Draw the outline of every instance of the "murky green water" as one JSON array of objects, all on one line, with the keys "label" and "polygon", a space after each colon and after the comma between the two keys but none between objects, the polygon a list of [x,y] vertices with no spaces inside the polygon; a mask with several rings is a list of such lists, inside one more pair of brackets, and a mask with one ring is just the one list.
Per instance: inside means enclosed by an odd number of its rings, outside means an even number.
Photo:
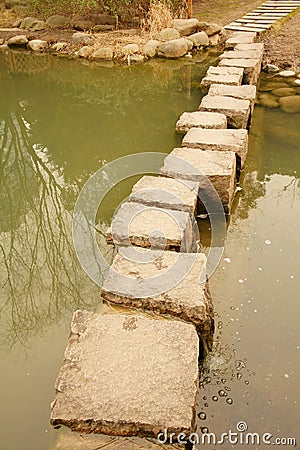
[{"label": "murky green water", "polygon": [[[80,267],[74,253],[71,235],[71,212],[78,193],[86,180],[106,162],[127,154],[145,151],[168,152],[181,141],[174,133],[174,124],[180,112],[197,108],[201,94],[197,86],[212,58],[196,64],[185,62],[151,62],[143,66],[119,67],[84,66],[76,62],[39,57],[12,56],[8,58],[0,53],[0,84],[1,92],[0,115],[0,271],[0,371],[1,375],[0,450],[49,450],[56,434],[49,425],[50,403],[53,399],[55,379],[62,361],[72,314],[76,308],[96,308],[99,302],[99,290],[89,280]],[[242,182],[243,188],[230,224],[224,259],[211,281],[219,326],[216,334],[217,346],[203,375],[202,400],[199,412],[204,409],[207,418],[199,421],[199,427],[206,427],[218,434],[234,428],[239,420],[247,421],[250,431],[271,433],[275,436],[297,436],[299,425],[299,393],[296,383],[299,373],[299,308],[298,301],[299,279],[297,268],[299,261],[299,178],[300,169],[298,116],[257,108],[253,124],[250,151]],[[114,209],[127,194],[132,184],[131,180],[116,188],[100,212],[99,227],[107,228]],[[228,396],[223,398],[218,393],[222,388]]]}]

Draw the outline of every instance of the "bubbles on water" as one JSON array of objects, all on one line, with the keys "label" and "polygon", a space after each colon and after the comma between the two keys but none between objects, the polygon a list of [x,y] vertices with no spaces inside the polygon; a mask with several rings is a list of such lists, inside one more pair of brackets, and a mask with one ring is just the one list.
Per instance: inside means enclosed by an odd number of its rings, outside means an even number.
[{"label": "bubbles on water", "polygon": [[225,390],[227,391],[231,391],[231,388],[227,386],[225,386]]},{"label": "bubbles on water", "polygon": [[219,321],[217,325],[217,327],[220,331],[223,327],[223,322],[221,321]]},{"label": "bubbles on water", "polygon": [[227,398],[226,401],[227,404],[232,405],[233,403],[233,402],[232,398]]},{"label": "bubbles on water", "polygon": [[242,377],[243,376],[242,373],[238,372],[237,374],[237,378],[239,381]]},{"label": "bubbles on water", "polygon": [[209,433],[209,429],[206,427],[201,427],[200,429],[203,434],[205,433]]},{"label": "bubbles on water", "polygon": [[215,403],[216,402],[218,401],[218,397],[217,396],[213,396],[212,399]]},{"label": "bubbles on water", "polygon": [[227,397],[227,393],[223,390],[219,390],[218,393],[220,397]]},{"label": "bubbles on water", "polygon": [[245,368],[246,368],[246,366],[245,362],[241,360],[237,360],[236,363],[236,370],[239,371]]},{"label": "bubbles on water", "polygon": [[271,245],[272,243],[272,241],[268,239],[266,240],[265,241],[266,246],[267,245]]},{"label": "bubbles on water", "polygon": [[205,408],[209,407],[209,404],[208,403],[204,403],[204,407],[207,407]]},{"label": "bubbles on water", "polygon": [[247,379],[245,382],[246,385],[249,385],[249,381]]},{"label": "bubbles on water", "polygon": [[205,396],[203,396],[203,400],[207,400],[207,397]]},{"label": "bubbles on water", "polygon": [[198,415],[198,417],[202,420],[206,420],[206,416],[207,417],[205,412],[200,412]]},{"label": "bubbles on water", "polygon": [[224,385],[226,383],[226,379],[224,378],[222,378],[221,381]]}]

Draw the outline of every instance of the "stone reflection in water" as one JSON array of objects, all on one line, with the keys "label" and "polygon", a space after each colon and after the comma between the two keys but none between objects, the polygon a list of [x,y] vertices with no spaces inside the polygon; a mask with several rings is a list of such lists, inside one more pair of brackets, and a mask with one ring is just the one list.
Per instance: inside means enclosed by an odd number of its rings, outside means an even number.
[{"label": "stone reflection in water", "polygon": [[25,345],[31,335],[41,331],[43,326],[58,320],[67,310],[71,311],[93,298],[90,294],[96,291],[79,266],[73,247],[71,231],[72,214],[66,207],[67,203],[66,189],[62,172],[48,161],[46,149],[32,141],[31,124],[25,118],[26,114],[21,100],[17,97],[9,84],[7,84],[9,99],[6,111],[4,102],[0,108],[0,209],[0,284],[1,288],[0,343],[3,350],[8,351],[17,342]]}]

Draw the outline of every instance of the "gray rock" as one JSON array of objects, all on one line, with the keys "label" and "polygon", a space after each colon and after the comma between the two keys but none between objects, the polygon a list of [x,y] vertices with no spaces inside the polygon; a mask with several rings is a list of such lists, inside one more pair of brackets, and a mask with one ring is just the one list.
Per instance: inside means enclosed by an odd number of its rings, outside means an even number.
[{"label": "gray rock", "polygon": [[201,88],[203,92],[207,92],[209,88],[212,84],[220,84],[225,85],[240,86],[242,82],[243,76],[243,69],[239,68],[229,67],[230,68],[223,67],[217,66],[219,67],[210,66],[205,77],[201,80]]},{"label": "gray rock", "polygon": [[40,21],[36,22],[34,26],[31,27],[32,31],[41,31],[47,29],[48,27],[47,23],[42,20],[38,20]]},{"label": "gray rock", "polygon": [[171,209],[181,211],[189,212],[195,215],[197,206],[198,192],[199,188],[198,184],[194,182],[184,181],[161,177],[148,176],[144,176],[134,185],[131,193],[128,199],[130,201],[143,204],[147,206],[152,206],[160,208]]},{"label": "gray rock", "polygon": [[251,107],[251,112],[253,112],[257,90],[255,85],[247,85],[235,86],[216,84],[212,84],[208,92],[208,95],[218,96],[222,96],[231,97],[244,100],[249,100]]},{"label": "gray rock", "polygon": [[279,74],[277,75],[284,77],[295,77],[296,75],[295,71],[291,70],[286,70],[279,72]]},{"label": "gray rock", "polygon": [[137,44],[133,43],[134,44],[129,44],[125,45],[122,49],[122,52],[125,56],[132,55],[139,52],[139,46]]},{"label": "gray rock", "polygon": [[173,21],[173,25],[176,30],[180,33],[180,36],[188,36],[197,31],[197,28],[199,23],[197,19],[174,19]]},{"label": "gray rock", "polygon": [[156,56],[158,47],[160,43],[160,41],[156,40],[150,40],[145,44],[144,49],[144,53],[146,57],[151,58]]},{"label": "gray rock", "polygon": [[77,19],[79,20],[74,20],[72,24],[74,29],[82,31],[89,30],[93,28],[94,24],[92,21],[88,20],[83,20]]},{"label": "gray rock", "polygon": [[28,46],[31,50],[37,52],[41,52],[45,51],[48,47],[48,45],[47,41],[36,39],[38,40],[33,40],[29,41]]},{"label": "gray rock", "polygon": [[198,358],[199,346],[198,337],[194,326],[178,320],[157,320],[140,315],[110,314],[101,315],[83,311],[75,311],[71,326],[71,333],[65,353],[64,363],[57,378],[55,399],[52,404],[51,425],[66,425],[73,430],[88,433],[101,433],[123,436],[139,434],[156,437],[164,429],[177,433],[184,432],[189,435],[194,430],[196,398],[199,374],[198,369]]},{"label": "gray rock", "polygon": [[217,112],[226,115],[228,123],[230,127],[239,129],[247,127],[250,114],[250,100],[244,100],[226,96],[218,96],[206,95],[202,100],[198,110],[202,111]]},{"label": "gray rock", "polygon": [[144,62],[145,58],[143,55],[137,54],[135,54],[130,56],[130,63],[138,63],[136,64]]},{"label": "gray rock", "polygon": [[22,29],[26,29],[28,30],[32,28],[39,22],[40,22],[40,19],[31,17],[25,17],[21,22],[19,26]]},{"label": "gray rock", "polygon": [[112,60],[113,58],[113,48],[109,47],[105,47],[103,48],[99,48],[92,51],[91,58],[93,59],[97,59]]},{"label": "gray rock", "polygon": [[76,44],[93,45],[95,42],[94,38],[91,36],[82,32],[77,32],[73,34],[72,39],[73,43]]},{"label": "gray rock", "polygon": [[196,250],[196,244],[194,238],[193,223],[190,214],[186,212],[149,207],[141,204],[130,202],[124,202],[121,206],[113,218],[111,227],[108,230],[106,236],[108,242],[113,244],[122,246],[132,244],[141,247],[165,249],[175,249],[182,252],[191,252]]},{"label": "gray rock", "polygon": [[194,148],[221,152],[226,151],[234,151],[241,163],[241,167],[243,167],[248,151],[248,132],[244,129],[207,129],[191,128],[187,133],[183,139],[182,144],[183,147]]},{"label": "gray rock", "polygon": [[198,29],[201,30],[205,31],[206,33],[209,37],[218,33],[222,30],[222,26],[218,25],[220,24],[212,23],[207,23],[203,22],[199,24]]},{"label": "gray rock", "polygon": [[163,42],[173,40],[179,38],[180,36],[179,32],[174,28],[164,28],[157,34],[156,39]]},{"label": "gray rock", "polygon": [[83,46],[78,50],[77,55],[82,58],[89,58],[91,55],[93,51],[92,47],[90,46]]},{"label": "gray rock", "polygon": [[209,129],[222,129],[227,128],[227,119],[225,115],[216,113],[195,111],[196,112],[184,112],[180,117],[176,124],[176,130],[180,132],[186,132],[190,129],[195,127]]},{"label": "gray rock", "polygon": [[236,67],[243,68],[244,72],[243,79],[243,84],[257,84],[261,69],[261,58],[257,59],[230,59],[224,58],[219,63],[220,67]]},{"label": "gray rock", "polygon": [[283,97],[292,96],[296,94],[297,90],[292,88],[288,88],[289,87],[285,88],[280,88],[272,90],[272,94],[276,96],[277,97]]},{"label": "gray rock", "polygon": [[24,35],[17,35],[19,36],[15,36],[9,39],[8,40],[7,42],[8,46],[25,46],[28,44],[28,40],[26,36]]},{"label": "gray rock", "polygon": [[209,39],[207,35],[204,31],[203,31],[196,33],[189,36],[188,39],[192,41],[193,45],[196,47],[205,46],[209,46]]},{"label": "gray rock", "polygon": [[226,51],[222,54],[219,57],[220,60],[225,59],[246,59],[244,60],[251,59],[258,59],[262,60],[263,52],[262,50],[239,50],[235,49],[235,50]]},{"label": "gray rock", "polygon": [[116,28],[115,27],[114,25],[104,25],[98,24],[93,26],[93,31],[96,32],[105,32],[112,31]]},{"label": "gray rock", "polygon": [[281,97],[279,100],[279,104],[282,110],[287,113],[300,113],[300,95],[293,95],[295,96]]},{"label": "gray rock", "polygon": [[219,45],[222,39],[220,35],[219,34],[215,34],[209,37],[209,45],[211,46],[215,46]]},{"label": "gray rock", "polygon": [[51,48],[52,48],[52,50],[56,51],[60,51],[64,49],[67,45],[67,43],[65,42],[58,42],[54,44],[53,44]]},{"label": "gray rock", "polygon": [[275,73],[280,71],[278,70],[280,70],[278,66],[273,64],[266,64],[265,69],[266,72],[271,73]]},{"label": "gray rock", "polygon": [[211,349],[213,330],[213,309],[207,280],[206,263],[206,256],[202,253],[179,253],[167,251],[150,250],[142,249],[135,258],[131,248],[124,248],[119,250],[105,279],[102,290],[102,297],[107,301],[129,307],[138,308],[154,312],[160,315],[168,315],[194,324],[204,341]]},{"label": "gray rock", "polygon": [[263,52],[264,48],[264,44],[262,43],[253,43],[249,44],[245,43],[247,44],[238,44],[235,46],[235,50],[240,51],[250,51],[250,52],[254,51],[258,51]]},{"label": "gray rock", "polygon": [[259,95],[259,104],[268,108],[277,108],[279,107],[278,98],[269,93],[264,93]]},{"label": "gray rock", "polygon": [[237,32],[235,33],[234,33],[227,39],[226,44],[226,48],[235,48],[236,45],[241,44],[251,44],[255,42],[256,37],[257,33],[255,32]]},{"label": "gray rock", "polygon": [[22,22],[22,19],[17,19],[12,25],[13,28],[19,28]]},{"label": "gray rock", "polygon": [[165,43],[161,43],[158,48],[158,55],[161,56],[168,58],[176,58],[184,56],[187,52],[188,50],[188,46],[185,38],[181,38],[166,42]]},{"label": "gray rock", "polygon": [[70,20],[68,17],[61,15],[52,15],[54,16],[50,16],[47,20],[47,24],[52,28],[64,28],[70,26]]},{"label": "gray rock", "polygon": [[[220,152],[207,150],[203,151],[198,149],[186,148],[175,148],[164,161],[164,165],[160,171],[161,175],[173,178],[179,178],[199,182],[200,186],[200,199],[205,200],[205,204],[209,206],[210,212],[214,211],[220,199],[226,213],[230,213],[232,201],[234,196],[236,172],[236,157],[234,152]],[[215,192],[211,187],[207,180],[208,179],[217,192]],[[214,212],[220,213],[218,209]]]},{"label": "gray rock", "polygon": [[193,48],[193,43],[189,38],[185,38],[186,44],[187,42],[188,50],[189,51],[191,51]]}]

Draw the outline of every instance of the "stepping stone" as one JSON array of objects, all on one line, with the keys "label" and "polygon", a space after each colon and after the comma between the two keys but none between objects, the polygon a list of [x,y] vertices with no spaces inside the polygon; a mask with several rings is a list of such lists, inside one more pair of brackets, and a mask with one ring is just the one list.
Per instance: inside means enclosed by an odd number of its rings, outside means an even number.
[{"label": "stepping stone", "polygon": [[155,248],[185,252],[192,252],[197,250],[196,245],[194,225],[191,215],[187,212],[173,210],[146,206],[138,203],[130,202],[125,202],[121,206],[113,218],[111,227],[107,231],[106,236],[107,242],[115,245],[122,246],[135,245],[140,247]]},{"label": "stepping stone", "polygon": [[216,113],[204,112],[197,111],[195,112],[184,112],[180,117],[176,124],[176,130],[179,132],[187,132],[190,128],[195,127],[201,128],[216,129],[220,129],[227,128],[227,119],[225,115]]},{"label": "stepping stone", "polygon": [[255,50],[263,52],[264,48],[264,44],[262,43],[253,43],[251,44],[238,44],[235,46],[235,50],[238,51],[251,51]]},{"label": "stepping stone", "polygon": [[178,180],[152,176],[143,176],[134,186],[128,200],[137,203],[141,203],[148,206],[188,212],[195,216],[196,213],[199,188],[198,183],[192,182],[185,180]]},{"label": "stepping stone", "polygon": [[247,32],[243,32],[241,33],[235,33],[230,37],[227,39],[226,44],[226,48],[233,48],[238,44],[250,44],[255,42],[256,37],[257,33]]},{"label": "stepping stone", "polygon": [[249,84],[256,85],[260,74],[261,68],[261,59],[225,59],[225,58],[220,61],[219,66],[222,67],[239,67],[244,69],[243,84]]},{"label": "stepping stone", "polygon": [[250,100],[251,113],[253,113],[254,106],[256,95],[256,86],[252,85],[233,86],[223,85],[211,85],[207,95],[218,96],[223,96],[236,98],[244,100]]},{"label": "stepping stone", "polygon": [[208,130],[193,128],[186,134],[181,145],[184,147],[200,149],[200,150],[223,151],[232,151],[236,153],[239,162],[238,166],[243,167],[248,151],[248,131],[244,129]]},{"label": "stepping stone", "polygon": [[214,324],[212,302],[206,275],[206,256],[202,253],[180,253],[165,251],[141,249],[136,256],[130,248],[121,248],[116,256],[105,278],[102,290],[102,297],[112,303],[134,308],[140,308],[161,315],[165,315],[177,318],[193,324],[202,338],[205,347],[211,349]]},{"label": "stepping stone", "polygon": [[244,100],[226,96],[216,96],[208,95],[202,98],[199,108],[200,111],[205,111],[218,112],[226,115],[229,127],[238,129],[243,128],[247,128],[249,118],[250,114],[250,100]]},{"label": "stepping stone", "polygon": [[89,434],[72,432],[68,433],[64,430],[64,434],[60,434],[56,441],[49,450],[102,450],[100,449],[109,450],[184,450],[187,448],[182,444],[160,444],[156,439],[133,437],[127,437],[111,436],[100,434],[92,435],[94,434]]},{"label": "stepping stone", "polygon": [[237,86],[241,85],[243,77],[243,69],[239,68],[226,68],[210,66],[205,77],[201,80],[201,88],[203,92],[207,92],[211,84],[225,84],[230,85]]},{"label": "stepping stone", "polygon": [[[254,31],[259,33],[260,32],[265,30],[261,29],[260,29],[250,26],[251,25],[242,27],[241,24],[230,24],[224,27],[224,28],[228,30],[241,31],[250,32]],[[229,40],[230,42],[230,39]]]},{"label": "stepping stone", "polygon": [[222,54],[219,57],[220,60],[225,59],[260,59],[260,61],[262,61],[263,53],[263,51],[259,50],[252,50],[240,51],[236,49],[230,51],[226,51]]},{"label": "stepping stone", "polygon": [[[167,177],[185,179],[199,182],[200,186],[199,195],[203,203],[202,208],[204,210],[214,211],[219,214],[218,201],[219,198],[226,213],[230,213],[232,201],[234,196],[236,173],[236,157],[234,152],[221,152],[188,148],[176,148],[168,155],[164,161],[164,166],[160,169],[160,174]],[[211,185],[216,189],[212,189]],[[218,200],[216,197],[217,192]]]},{"label": "stepping stone", "polygon": [[84,311],[75,311],[71,325],[71,333],[65,353],[65,359],[56,382],[56,395],[52,406],[51,425],[65,425],[75,431],[87,433],[100,433],[123,436],[138,435],[147,436],[156,438],[161,431],[167,429],[176,433],[183,432],[189,434],[194,430],[196,399],[198,380],[198,364],[199,340],[194,326],[177,320],[158,320],[139,315],[109,314],[102,315]]}]

